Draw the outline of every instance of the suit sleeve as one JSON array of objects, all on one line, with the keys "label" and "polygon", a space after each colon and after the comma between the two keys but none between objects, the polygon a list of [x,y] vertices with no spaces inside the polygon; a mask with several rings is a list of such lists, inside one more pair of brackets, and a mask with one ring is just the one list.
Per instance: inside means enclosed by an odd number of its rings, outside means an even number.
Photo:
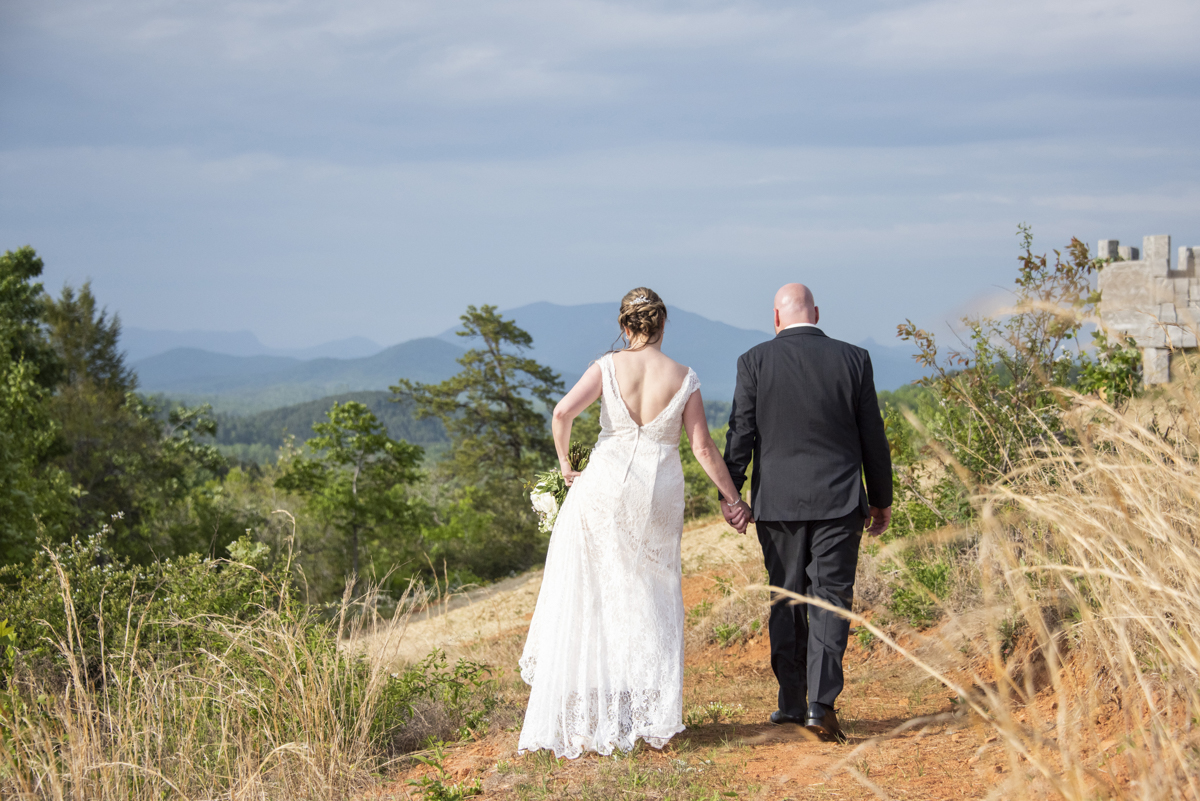
[{"label": "suit sleeve", "polygon": [[757,376],[750,366],[748,354],[744,354],[738,359],[736,385],[729,422],[729,427],[724,455],[724,460],[736,487],[741,490],[746,479],[746,472],[751,462],[758,440],[756,415]]},{"label": "suit sleeve", "polygon": [[869,503],[872,507],[882,508],[891,507],[893,499],[892,469],[889,446],[873,380],[873,368],[868,354],[865,359],[856,415],[863,461],[863,468]]}]

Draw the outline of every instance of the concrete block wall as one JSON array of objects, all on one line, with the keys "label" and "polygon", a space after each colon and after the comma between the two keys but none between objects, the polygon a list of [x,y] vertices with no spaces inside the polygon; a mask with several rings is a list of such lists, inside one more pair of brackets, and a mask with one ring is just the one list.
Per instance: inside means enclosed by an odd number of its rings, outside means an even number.
[{"label": "concrete block wall", "polygon": [[1197,273],[1197,264],[1200,260],[1200,247],[1180,247],[1174,267],[1171,262],[1171,243],[1169,235],[1145,236],[1141,248],[1120,245],[1119,240],[1100,240],[1097,249],[1097,257],[1112,260],[1098,275],[1101,294],[1100,318],[1110,331],[1132,337],[1143,350],[1143,376],[1146,384],[1168,383],[1170,379],[1170,353],[1172,349],[1198,347],[1196,331],[1200,326],[1200,277]]}]

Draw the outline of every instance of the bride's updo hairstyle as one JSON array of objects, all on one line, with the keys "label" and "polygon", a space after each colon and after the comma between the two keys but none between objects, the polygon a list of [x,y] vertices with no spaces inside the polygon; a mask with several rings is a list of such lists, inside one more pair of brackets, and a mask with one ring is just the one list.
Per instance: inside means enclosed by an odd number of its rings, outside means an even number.
[{"label": "bride's updo hairstyle", "polygon": [[642,345],[656,343],[661,339],[667,319],[667,309],[659,295],[649,288],[639,287],[628,292],[622,299],[618,318],[623,340],[627,330],[633,341],[626,343],[627,347],[635,341],[640,341]]}]

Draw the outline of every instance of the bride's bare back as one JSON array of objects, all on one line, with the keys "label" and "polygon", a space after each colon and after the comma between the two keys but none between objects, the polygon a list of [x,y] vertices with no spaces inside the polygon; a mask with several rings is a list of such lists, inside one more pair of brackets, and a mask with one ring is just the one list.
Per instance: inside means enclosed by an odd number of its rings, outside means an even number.
[{"label": "bride's bare back", "polygon": [[667,407],[678,392],[687,374],[687,367],[676,362],[656,348],[648,347],[637,350],[619,351],[613,355],[613,365],[621,396],[634,422],[640,426],[651,422]]}]

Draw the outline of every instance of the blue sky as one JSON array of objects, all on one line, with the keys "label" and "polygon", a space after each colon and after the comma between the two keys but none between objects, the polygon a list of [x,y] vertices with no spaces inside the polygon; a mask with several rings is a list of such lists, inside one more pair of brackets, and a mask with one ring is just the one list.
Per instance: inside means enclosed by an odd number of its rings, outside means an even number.
[{"label": "blue sky", "polygon": [[512,307],[541,299],[566,304],[615,299],[636,284],[651,285],[670,303],[742,327],[766,328],[777,285],[799,279],[813,286],[830,334],[887,341],[905,317],[934,328],[993,297],[1014,276],[1018,222],[1031,224],[1042,249],[1065,245],[1071,235],[1139,244],[1145,234],[1170,233],[1175,245],[1200,245],[1200,5],[1192,0],[1014,0],[803,2],[496,0],[236,0],[5,0],[0,18],[0,249],[32,243],[46,259],[49,288],[90,278],[102,300],[132,327],[250,329],[271,346],[298,346],[359,334],[386,344],[445,330],[470,302]]}]

